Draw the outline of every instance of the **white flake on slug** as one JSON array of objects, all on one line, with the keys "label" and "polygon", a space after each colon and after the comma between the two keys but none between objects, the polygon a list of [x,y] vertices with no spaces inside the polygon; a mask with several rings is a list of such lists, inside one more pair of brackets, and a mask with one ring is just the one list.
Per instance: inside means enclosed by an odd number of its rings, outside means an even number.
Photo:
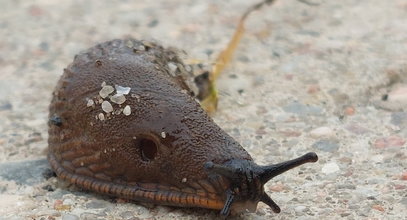
[{"label": "white flake on slug", "polygon": [[161,132],[161,136],[162,138],[166,138],[166,134],[163,130],[163,132]]},{"label": "white flake on slug", "polygon": [[106,153],[107,153],[107,150],[105,148],[103,152]]},{"label": "white flake on slug", "polygon": [[187,72],[191,72],[192,70],[192,69],[191,65],[185,65],[185,69]]},{"label": "white flake on slug", "polygon": [[116,94],[112,96],[111,95],[110,100],[114,103],[119,104],[123,104],[126,100],[125,96],[122,94]]},{"label": "white flake on slug", "polygon": [[125,43],[128,48],[133,48],[134,46],[133,42],[131,40],[127,40],[129,41],[125,41],[127,42]]},{"label": "white flake on slug", "polygon": [[115,116],[116,115],[120,115],[120,113],[124,110],[121,108],[114,111]]},{"label": "white flake on slug", "polygon": [[184,183],[187,182],[187,178],[183,177],[185,178],[182,178],[182,182]]},{"label": "white flake on slug", "polygon": [[98,98],[97,103],[100,104],[103,102],[103,99],[99,97]]},{"label": "white flake on slug", "polygon": [[112,86],[106,85],[105,86],[104,85],[100,91],[99,90],[99,95],[103,98],[105,98],[110,94],[113,92],[114,92],[114,88]]},{"label": "white flake on slug", "polygon": [[84,166],[84,162],[80,162],[80,166]]},{"label": "white flake on slug", "polygon": [[104,80],[101,85],[101,87],[102,87],[106,86],[106,82]]},{"label": "white flake on slug", "polygon": [[86,103],[87,107],[92,107],[96,104],[95,103],[92,99],[87,99],[87,105]]},{"label": "white flake on slug", "polygon": [[102,113],[101,112],[98,116],[98,119],[102,121],[105,120],[104,114]]},{"label": "white flake on slug", "polygon": [[117,94],[119,94],[128,95],[131,89],[130,87],[125,87],[117,85],[115,85],[115,87]]},{"label": "white flake on slug", "polygon": [[129,105],[126,105],[123,110],[123,114],[127,116],[129,116],[131,113],[131,109]]},{"label": "white flake on slug", "polygon": [[137,47],[137,50],[140,51],[145,51],[145,46],[141,45]]},{"label": "white flake on slug", "polygon": [[167,64],[169,69],[172,76],[175,76],[175,73],[178,67],[172,62],[170,62]]},{"label": "white flake on slug", "polygon": [[103,101],[101,105],[103,111],[107,113],[109,113],[113,111],[113,108],[111,104],[109,104],[111,103],[107,101]]}]

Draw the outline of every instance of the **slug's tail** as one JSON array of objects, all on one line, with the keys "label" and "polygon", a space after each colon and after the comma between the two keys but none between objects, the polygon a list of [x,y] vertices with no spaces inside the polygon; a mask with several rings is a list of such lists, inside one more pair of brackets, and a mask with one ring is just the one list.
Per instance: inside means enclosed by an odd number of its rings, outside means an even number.
[{"label": "slug's tail", "polygon": [[318,157],[316,153],[310,152],[298,158],[280,163],[266,166],[260,166],[251,161],[243,160],[231,160],[224,164],[215,164],[211,162],[204,163],[205,168],[210,172],[227,178],[231,183],[229,190],[226,193],[226,198],[224,206],[221,212],[224,215],[228,215],[233,206],[234,202],[243,202],[250,201],[256,204],[261,201],[268,205],[275,213],[280,213],[280,208],[264,191],[264,184],[274,177],[303,164],[317,161]]}]

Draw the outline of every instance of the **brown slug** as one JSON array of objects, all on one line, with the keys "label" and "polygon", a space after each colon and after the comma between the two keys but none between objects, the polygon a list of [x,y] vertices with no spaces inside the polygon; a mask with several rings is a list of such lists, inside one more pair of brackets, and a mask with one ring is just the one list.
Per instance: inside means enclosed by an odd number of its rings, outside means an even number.
[{"label": "brown slug", "polygon": [[76,56],[73,62],[66,68],[55,89],[50,107],[48,160],[58,177],[82,188],[96,192],[134,200],[172,206],[197,207],[220,210],[222,214],[228,215],[230,211],[237,213],[247,210],[254,211],[259,200],[270,206],[275,213],[281,210],[264,191],[264,184],[275,176],[304,163],[317,161],[317,155],[312,152],[293,160],[268,166],[260,166],[254,163],[250,155],[235,140],[216,125],[195,99],[193,90],[188,82],[189,72],[173,50],[164,48],[156,44],[131,39],[127,40],[114,40],[97,45]]},{"label": "brown slug", "polygon": [[244,31],[244,21],[251,11],[256,10],[267,4],[271,4],[274,0],[264,0],[248,9],[243,15],[236,31],[226,50],[222,51],[211,73],[206,72],[194,77],[190,67],[182,62],[174,49],[166,49],[154,43],[131,39],[109,41],[95,46],[75,56],[74,61],[65,70],[54,91],[50,107],[48,160],[58,177],[87,190],[133,200],[171,206],[196,207],[221,210],[221,214],[238,213],[246,210],[255,211],[259,200],[265,203],[276,213],[280,212],[280,207],[264,192],[264,184],[274,177],[288,170],[308,162],[315,162],[319,159],[316,154],[311,152],[293,160],[267,166],[260,166],[254,163],[250,155],[230,136],[215,124],[197,100],[201,100],[202,104],[209,103],[207,110],[216,108],[217,97],[213,81],[230,59]]}]

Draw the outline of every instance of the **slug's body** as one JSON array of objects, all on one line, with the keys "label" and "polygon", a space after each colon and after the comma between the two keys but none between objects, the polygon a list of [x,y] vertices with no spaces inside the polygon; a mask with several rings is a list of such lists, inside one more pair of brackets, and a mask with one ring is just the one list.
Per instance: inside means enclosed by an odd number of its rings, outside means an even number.
[{"label": "slug's body", "polygon": [[266,202],[274,211],[279,212],[278,206],[264,193],[263,184],[273,177],[295,166],[317,160],[316,154],[311,153],[292,161],[276,165],[261,167],[255,164],[250,156],[236,141],[217,126],[194,98],[195,92],[188,79],[189,74],[175,52],[154,44],[133,40],[114,40],[96,46],[76,56],[72,64],[68,66],[55,89],[50,107],[49,138],[49,151],[48,158],[53,169],[60,178],[86,189],[119,197],[165,205],[191,207],[198,207],[222,210],[222,214],[228,214],[230,210],[237,212],[248,209],[254,211],[259,201]]}]

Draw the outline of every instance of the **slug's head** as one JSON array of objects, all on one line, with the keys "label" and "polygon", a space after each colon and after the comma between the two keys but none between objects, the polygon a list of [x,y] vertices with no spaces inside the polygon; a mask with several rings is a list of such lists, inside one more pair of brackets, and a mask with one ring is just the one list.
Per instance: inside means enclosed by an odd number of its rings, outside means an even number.
[{"label": "slug's head", "polygon": [[231,210],[239,212],[239,211],[247,209],[255,209],[259,200],[268,205],[275,213],[279,213],[281,211],[279,207],[264,191],[264,184],[274,177],[288,170],[308,162],[315,162],[319,159],[315,152],[310,152],[298,158],[280,163],[267,166],[260,166],[249,160],[241,160],[239,159],[231,160],[223,164],[215,164],[212,162],[205,163],[205,167],[211,175],[219,175],[229,180],[230,186],[226,193],[226,200],[223,208],[221,212],[222,215],[228,215]]}]

